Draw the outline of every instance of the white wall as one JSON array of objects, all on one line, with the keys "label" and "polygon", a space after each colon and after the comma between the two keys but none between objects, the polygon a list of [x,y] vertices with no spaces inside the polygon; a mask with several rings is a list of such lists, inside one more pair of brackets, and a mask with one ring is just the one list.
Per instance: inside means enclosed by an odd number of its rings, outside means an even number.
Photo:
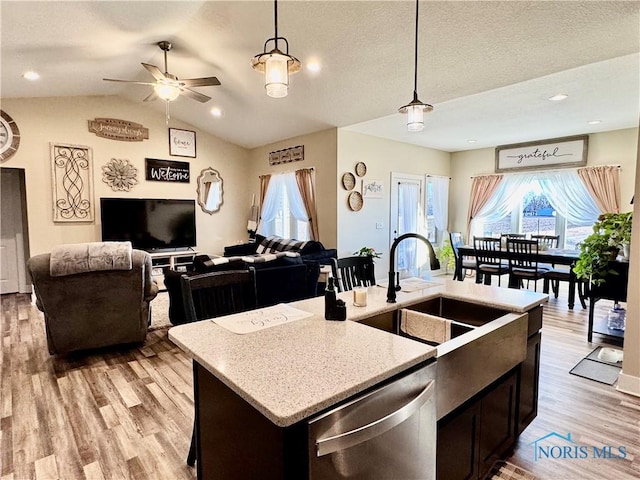
[{"label": "white wall", "polygon": [[[304,168],[314,168],[316,177],[317,209],[320,240],[326,248],[335,248],[337,243],[335,190],[337,139],[337,130],[333,128],[312,134],[295,137],[250,150],[249,188],[245,200],[247,211],[251,203],[251,195],[256,194],[256,203],[259,196],[259,176],[271,173],[281,173]],[[304,160],[286,164],[271,166],[268,159],[269,152],[296,146],[304,145]]]},{"label": "white wall", "polygon": [[[606,165],[620,165],[621,202],[622,212],[631,210],[629,203],[633,195],[636,170],[636,154],[638,138],[638,128],[634,128],[591,134],[589,136],[587,166]],[[450,225],[452,230],[466,232],[467,226],[467,217],[472,176],[494,173],[495,163],[495,148],[490,148],[458,152],[451,154],[451,174],[452,180],[450,188]]]},{"label": "white wall", "polygon": [[[450,176],[450,154],[442,151],[416,146],[339,129],[338,134],[338,155],[336,184],[337,188],[338,247],[338,257],[349,256],[364,246],[371,247],[382,253],[382,258],[376,260],[376,278],[386,278],[389,267],[390,234],[389,230],[390,214],[390,181],[392,172],[424,175],[426,174]],[[381,180],[384,185],[384,197],[380,199],[365,199],[362,209],[357,212],[350,210],[347,203],[348,192],[342,187],[341,178],[344,172],[353,172],[357,182],[355,189],[361,191],[362,185],[361,180]],[[361,161],[367,165],[367,174],[362,178],[355,175],[355,165]],[[381,222],[384,228],[376,229],[376,222]]]},{"label": "white wall", "polygon": [[[245,192],[247,187],[248,155],[247,150],[202,132],[186,123],[171,120],[170,127],[195,130],[197,137],[197,158],[170,157],[168,150],[168,132],[164,114],[143,105],[114,96],[104,97],[78,97],[2,99],[2,107],[17,123],[22,136],[18,152],[1,166],[25,169],[28,213],[29,243],[31,255],[50,251],[51,247],[58,244],[97,241],[101,239],[99,197],[165,198],[196,199],[196,179],[203,167],[211,167],[219,171],[224,183],[224,202],[220,211],[210,215],[203,213],[196,202],[197,247],[201,252],[221,254],[224,246],[233,243],[246,229],[246,220],[239,221],[239,217],[246,217]],[[50,142],[90,146],[93,150],[94,223],[53,223]],[[117,118],[138,123],[149,129],[149,139],[141,142],[123,142],[101,138],[88,131],[88,121],[97,117]],[[145,180],[145,157],[190,162],[190,183],[170,183]],[[101,167],[112,158],[128,159],[138,170],[139,183],[129,192],[115,192],[103,181]]]}]

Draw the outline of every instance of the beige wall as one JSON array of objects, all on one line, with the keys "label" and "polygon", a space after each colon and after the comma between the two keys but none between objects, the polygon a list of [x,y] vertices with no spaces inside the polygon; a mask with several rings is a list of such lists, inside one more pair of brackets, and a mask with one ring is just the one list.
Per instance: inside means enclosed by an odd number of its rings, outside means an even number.
[{"label": "beige wall", "polygon": [[[196,203],[197,249],[207,253],[221,253],[225,245],[232,243],[243,234],[246,238],[246,222],[237,219],[246,217],[247,204],[243,192],[247,189],[248,151],[200,131],[185,123],[171,120],[170,127],[195,130],[197,134],[197,158],[170,157],[168,150],[168,132],[164,114],[141,104],[116,97],[62,97],[54,98],[2,99],[2,107],[18,124],[22,136],[18,152],[1,166],[25,169],[26,180],[30,255],[49,251],[56,244],[96,241],[101,239],[99,197],[122,197],[196,199],[196,178],[204,167],[212,167],[219,171],[224,183],[224,202],[220,211],[210,215],[204,213]],[[52,219],[52,200],[50,142],[90,146],[93,150],[94,223],[54,223]],[[150,138],[141,142],[122,142],[100,138],[88,131],[87,121],[96,117],[108,117],[137,122],[148,128]],[[186,161],[190,163],[191,180],[189,184],[145,181],[145,157]],[[101,167],[112,158],[128,159],[138,170],[139,183],[128,192],[115,192],[103,181]]]},{"label": "beige wall", "polygon": [[[390,212],[390,185],[391,173],[428,174],[450,176],[450,153],[375,137],[340,129],[338,133],[338,168],[336,181],[337,189],[338,248],[338,257],[348,256],[365,245],[383,253],[382,258],[376,260],[376,278],[385,278],[389,267],[388,253],[390,248],[390,234],[389,230]],[[382,180],[384,187],[384,199],[365,199],[362,209],[357,212],[351,211],[347,204],[348,192],[342,187],[341,178],[344,172],[355,172],[355,165],[361,161],[367,165],[367,172],[363,178],[367,180]],[[356,176],[357,183],[355,189],[362,190],[361,178]],[[382,228],[376,228],[376,223],[382,223]]]},{"label": "beige wall", "polygon": [[[251,150],[249,155],[250,159],[250,166],[248,174],[249,187],[245,194],[245,201],[247,212],[251,202],[251,195],[256,194],[256,203],[259,195],[259,176],[270,173],[279,173],[314,167],[316,179],[318,224],[320,240],[326,248],[335,248],[337,243],[335,190],[337,139],[337,129],[329,129],[317,133],[295,137]],[[269,152],[296,146],[304,145],[304,160],[292,163],[270,166],[268,158]]]},{"label": "beige wall", "polygon": [[[636,171],[636,153],[638,138],[638,128],[633,128],[600,133],[590,134],[589,139],[587,164],[591,166],[602,165],[621,165],[620,176],[622,212],[631,210],[629,203],[634,191],[634,182]],[[450,225],[452,230],[466,232],[468,207],[471,184],[471,177],[479,175],[493,173],[495,165],[495,148],[490,148],[452,153],[451,158],[451,175],[452,179],[450,194]]]}]

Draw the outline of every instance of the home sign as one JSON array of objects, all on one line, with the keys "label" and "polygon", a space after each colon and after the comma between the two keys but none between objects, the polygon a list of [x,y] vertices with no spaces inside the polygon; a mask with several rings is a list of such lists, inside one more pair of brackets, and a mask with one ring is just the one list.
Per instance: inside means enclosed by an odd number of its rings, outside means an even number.
[{"label": "home sign", "polygon": [[576,167],[586,165],[587,161],[588,135],[574,136],[509,145],[497,146],[495,152],[495,171],[500,172],[520,170],[540,170],[554,168]]}]

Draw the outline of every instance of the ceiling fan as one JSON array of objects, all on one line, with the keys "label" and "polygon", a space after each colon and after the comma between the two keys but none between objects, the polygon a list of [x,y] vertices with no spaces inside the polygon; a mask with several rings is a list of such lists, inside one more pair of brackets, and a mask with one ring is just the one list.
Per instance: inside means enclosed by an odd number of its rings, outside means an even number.
[{"label": "ceiling fan", "polygon": [[143,85],[149,85],[154,88],[153,92],[143,100],[146,102],[160,98],[169,102],[174,100],[181,94],[200,102],[205,103],[212,98],[193,90],[189,87],[217,86],[222,84],[216,77],[208,77],[189,79],[179,79],[175,75],[168,73],[167,62],[167,52],[172,49],[172,44],[167,41],[161,41],[156,44],[164,53],[164,74],[158,67],[154,65],[143,63],[142,64],[156,80],[155,82],[143,82],[131,80],[121,80],[104,78],[105,81],[131,83]]}]

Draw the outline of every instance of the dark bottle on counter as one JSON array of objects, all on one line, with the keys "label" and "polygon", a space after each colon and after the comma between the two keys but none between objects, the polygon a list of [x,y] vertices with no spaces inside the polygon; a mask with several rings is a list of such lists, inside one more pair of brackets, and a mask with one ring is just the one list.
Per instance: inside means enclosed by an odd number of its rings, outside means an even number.
[{"label": "dark bottle on counter", "polygon": [[346,306],[344,300],[337,299],[333,277],[328,277],[325,292],[325,320],[346,320]]}]

